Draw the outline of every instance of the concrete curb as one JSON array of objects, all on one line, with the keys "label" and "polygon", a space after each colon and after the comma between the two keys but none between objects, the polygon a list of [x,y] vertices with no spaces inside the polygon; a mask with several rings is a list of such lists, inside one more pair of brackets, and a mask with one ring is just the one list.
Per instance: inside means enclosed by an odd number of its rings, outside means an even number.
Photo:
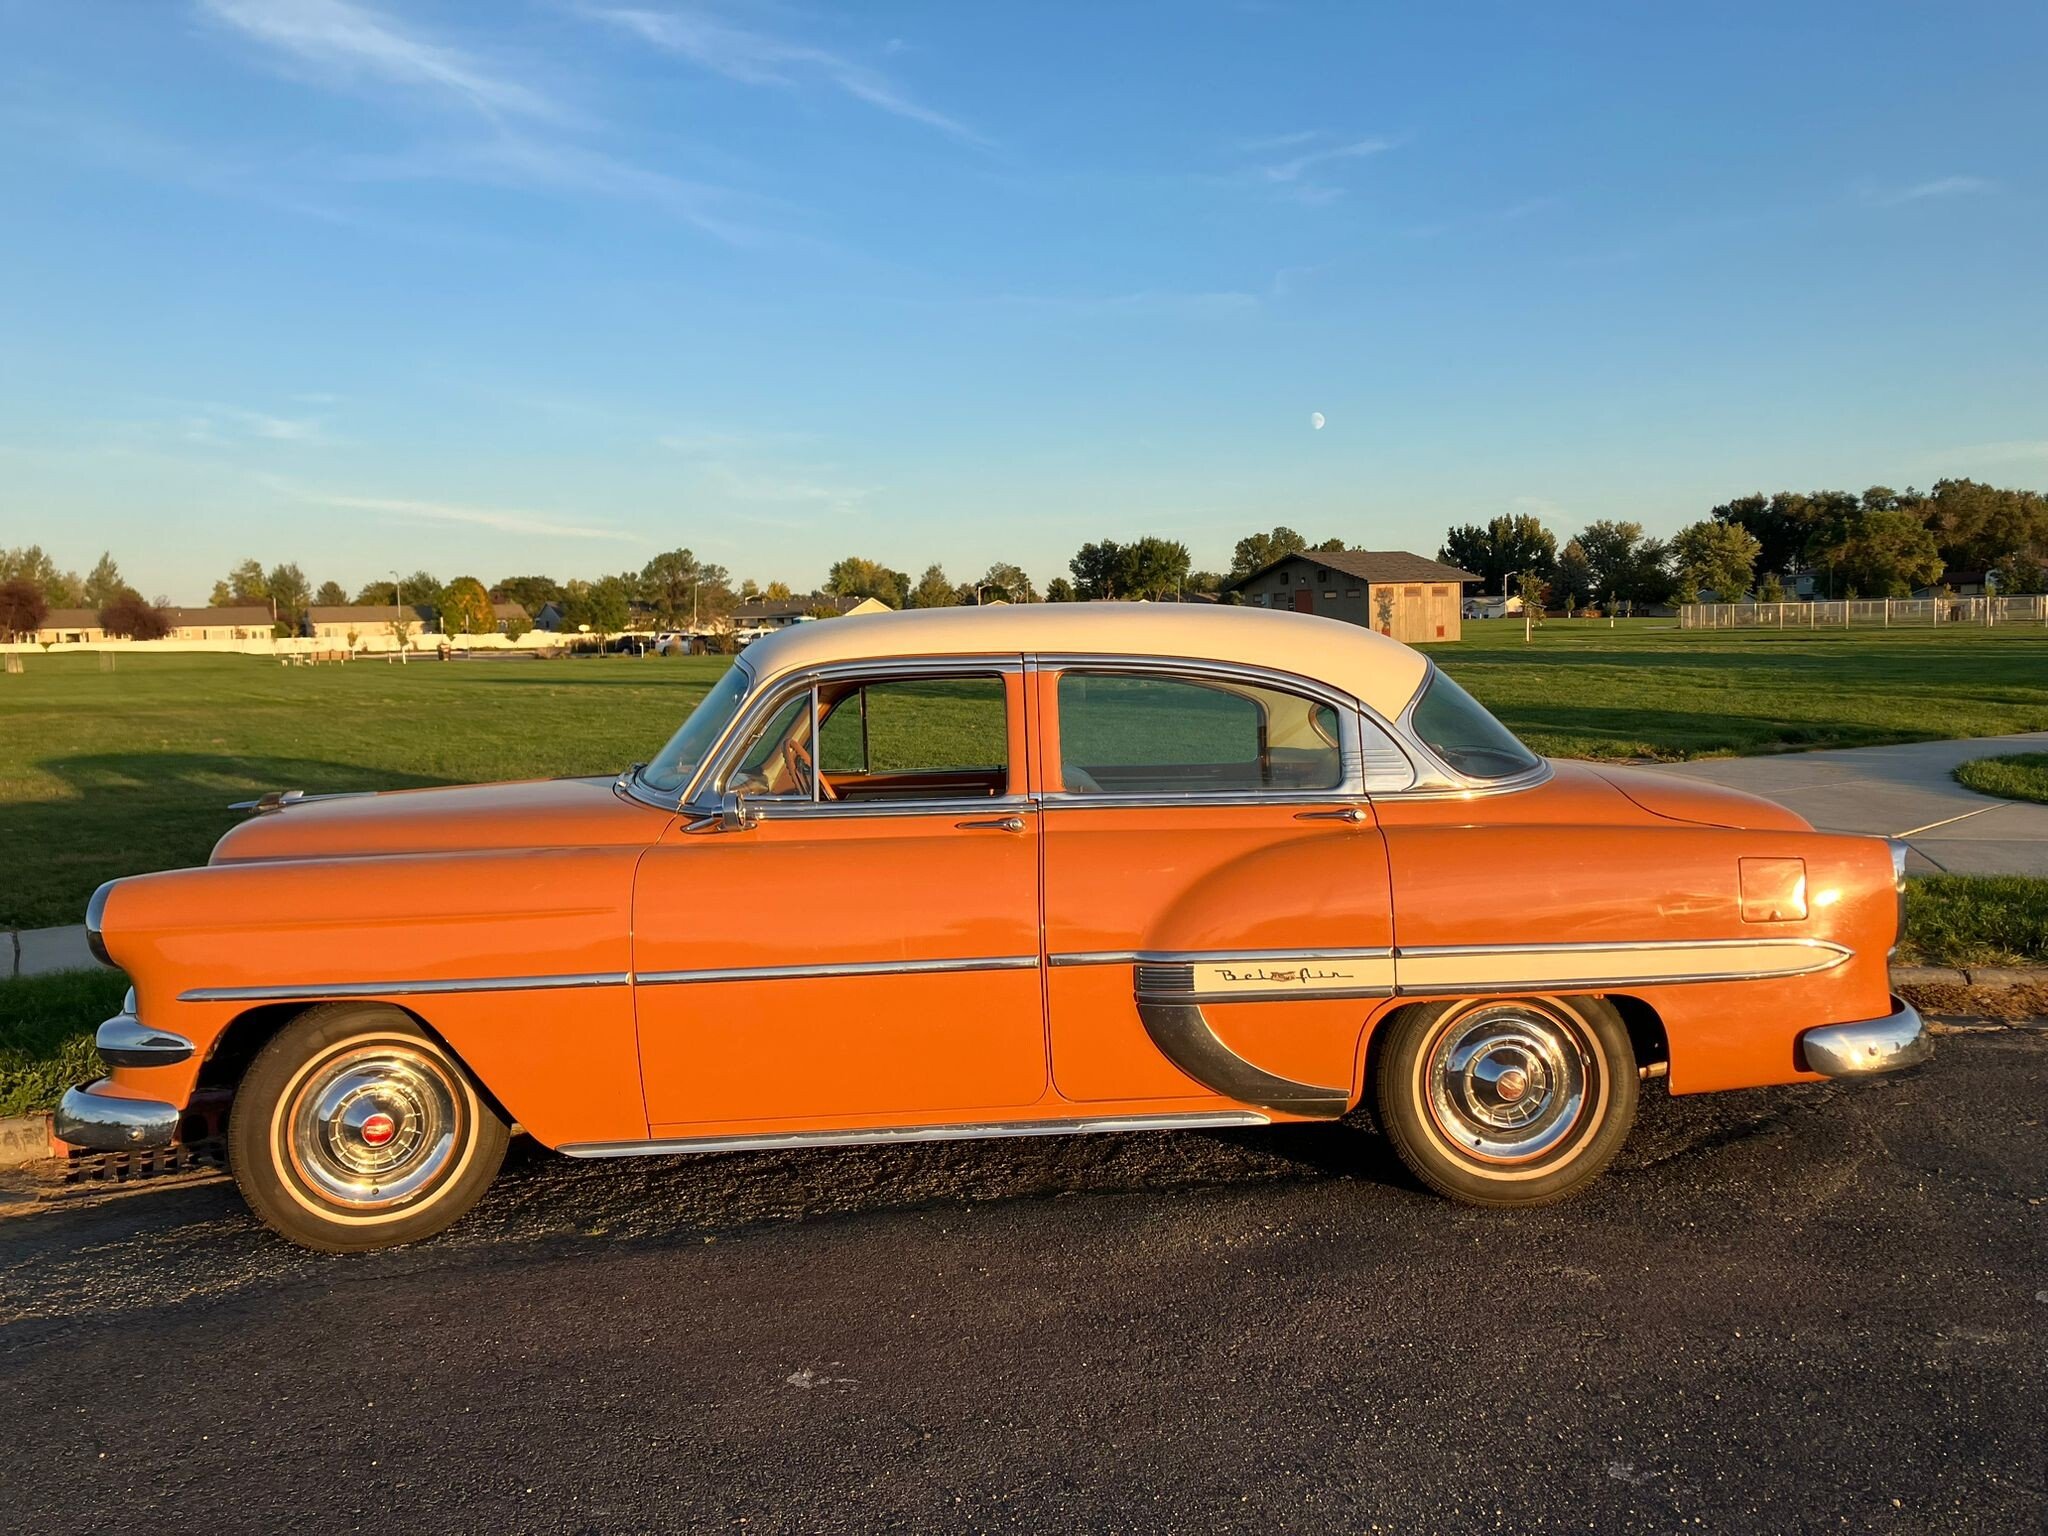
[{"label": "concrete curb", "polygon": [[47,1111],[24,1115],[0,1117],[0,1168],[12,1168],[58,1156],[57,1147],[51,1135],[51,1114]]},{"label": "concrete curb", "polygon": [[1892,984],[1900,995],[1923,1011],[2014,1018],[2048,1014],[2048,966],[2006,967],[1900,967],[1891,970]]}]

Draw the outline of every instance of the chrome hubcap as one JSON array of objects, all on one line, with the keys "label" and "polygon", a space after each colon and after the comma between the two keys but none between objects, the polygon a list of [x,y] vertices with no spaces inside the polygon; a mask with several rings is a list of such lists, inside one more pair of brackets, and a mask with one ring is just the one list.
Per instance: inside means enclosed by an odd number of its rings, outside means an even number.
[{"label": "chrome hubcap", "polygon": [[1439,1036],[1424,1067],[1430,1108],[1440,1131],[1461,1150],[1490,1162],[1527,1161],[1553,1150],[1574,1132],[1583,1119],[1591,1066],[1583,1037],[1572,1022],[1526,1003],[1482,1007],[1455,1019]]},{"label": "chrome hubcap", "polygon": [[434,1183],[453,1162],[462,1118],[459,1095],[446,1069],[429,1057],[385,1043],[347,1053],[320,1067],[299,1088],[288,1121],[289,1148],[294,1166],[316,1193],[335,1203],[360,1208],[388,1207],[412,1199]]}]

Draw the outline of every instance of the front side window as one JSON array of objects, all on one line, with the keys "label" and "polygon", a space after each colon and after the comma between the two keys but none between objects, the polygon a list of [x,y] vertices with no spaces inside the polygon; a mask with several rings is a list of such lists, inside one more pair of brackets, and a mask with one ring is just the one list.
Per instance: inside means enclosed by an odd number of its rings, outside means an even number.
[{"label": "front side window", "polygon": [[1001,674],[912,678],[836,679],[796,692],[778,705],[743,746],[725,787],[753,797],[843,803],[980,799],[1006,795],[1010,780],[1008,698]]},{"label": "front side window", "polygon": [[1322,702],[1256,684],[1160,676],[1070,671],[1061,674],[1057,687],[1062,786],[1070,794],[1266,792],[1283,793],[1335,790],[1343,782],[1341,728],[1337,710]]},{"label": "front side window", "polygon": [[1538,768],[1542,763],[1512,733],[1445,673],[1432,666],[1430,677],[1411,717],[1415,734],[1453,770],[1469,779],[1490,781],[1514,778]]}]

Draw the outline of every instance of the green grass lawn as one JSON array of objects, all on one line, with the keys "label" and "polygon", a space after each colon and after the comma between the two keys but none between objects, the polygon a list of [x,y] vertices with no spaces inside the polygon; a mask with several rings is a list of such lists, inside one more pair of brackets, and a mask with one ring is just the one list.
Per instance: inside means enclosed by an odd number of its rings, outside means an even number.
[{"label": "green grass lawn", "polygon": [[1461,643],[1422,646],[1536,751],[1552,755],[1666,759],[1866,745],[2048,729],[2048,629],[2015,627],[1987,630],[1957,624],[1931,629],[1787,631],[1681,631],[1667,623],[1549,620],[1525,646],[1519,621],[1468,621]]},{"label": "green grass lawn", "polygon": [[1937,965],[2048,965],[2048,879],[2010,876],[1937,875],[1908,881],[1907,931],[1898,956],[1902,963]]},{"label": "green grass lawn", "polygon": [[0,1117],[51,1108],[66,1087],[100,1076],[103,1070],[91,1042],[99,1023],[118,1012],[128,984],[124,975],[108,969],[0,981]]},{"label": "green grass lawn", "polygon": [[[225,655],[127,656],[108,672],[90,655],[27,656],[25,673],[0,676],[0,924],[33,927],[77,921],[93,887],[114,876],[201,862],[235,817],[226,804],[274,789],[354,790],[613,771],[653,753],[727,665],[723,658],[583,658],[550,662],[427,662],[286,668],[271,661]],[[1551,620],[1527,646],[1517,622],[1468,623],[1465,642],[1426,649],[1536,750],[1557,755],[1674,758],[2048,729],[2048,632],[2016,629],[1682,632],[1665,623]],[[877,747],[889,731],[878,715]]]},{"label": "green grass lawn", "polygon": [[1979,793],[2008,799],[2048,803],[2048,753],[2023,753],[1972,760],[1957,767],[1953,775],[1960,784]]}]

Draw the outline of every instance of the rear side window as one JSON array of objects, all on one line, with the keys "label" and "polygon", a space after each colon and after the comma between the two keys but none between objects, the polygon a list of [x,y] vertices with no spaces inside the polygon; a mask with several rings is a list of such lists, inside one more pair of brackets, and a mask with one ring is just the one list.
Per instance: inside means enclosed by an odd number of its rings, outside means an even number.
[{"label": "rear side window", "polygon": [[1451,769],[1472,780],[1496,780],[1516,777],[1540,766],[1540,760],[1468,693],[1439,670],[1433,668],[1429,680],[1411,715],[1414,731]]},{"label": "rear side window", "polygon": [[1319,701],[1253,684],[1161,676],[1068,671],[1060,677],[1057,690],[1062,784],[1070,794],[1265,792],[1283,793],[1336,789],[1343,780],[1340,726],[1337,711]]}]

